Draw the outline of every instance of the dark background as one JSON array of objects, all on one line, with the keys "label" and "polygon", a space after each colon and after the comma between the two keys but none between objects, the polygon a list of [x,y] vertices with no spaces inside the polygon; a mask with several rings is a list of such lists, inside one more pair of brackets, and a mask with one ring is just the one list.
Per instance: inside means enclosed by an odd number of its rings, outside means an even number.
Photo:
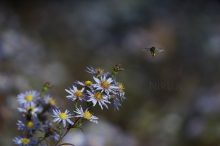
[{"label": "dark background", "polygon": [[[104,141],[101,145],[127,145],[125,138],[132,139],[129,145],[164,146],[218,146],[220,142],[220,27],[220,4],[216,1],[181,1],[169,0],[165,1],[153,0],[132,0],[122,1],[113,0],[109,1],[48,1],[44,2],[30,1],[14,1],[0,2],[0,130],[0,145],[12,145],[12,138],[22,133],[17,130],[16,124],[21,115],[17,110],[18,105],[16,99],[17,94],[30,90],[41,90],[42,84],[46,81],[51,82],[55,87],[48,93],[54,97],[62,108],[73,109],[73,104],[67,99],[65,89],[69,88],[77,80],[84,81],[88,79],[92,80],[92,76],[85,72],[86,67],[102,68],[111,73],[113,65],[120,63],[125,70],[117,75],[117,80],[123,83],[125,87],[125,96],[127,97],[119,111],[114,111],[112,105],[108,109],[100,110],[99,106],[94,109],[95,115],[99,117],[100,122],[105,121],[120,131],[120,135],[124,135],[125,139],[117,139],[121,141],[115,144],[114,140],[110,144]],[[143,48],[153,46],[164,49],[165,50],[152,58],[149,52],[142,52]],[[114,138],[118,136],[110,133],[104,126],[100,129],[95,129],[92,133],[103,130]],[[90,130],[84,130],[84,135]]]}]

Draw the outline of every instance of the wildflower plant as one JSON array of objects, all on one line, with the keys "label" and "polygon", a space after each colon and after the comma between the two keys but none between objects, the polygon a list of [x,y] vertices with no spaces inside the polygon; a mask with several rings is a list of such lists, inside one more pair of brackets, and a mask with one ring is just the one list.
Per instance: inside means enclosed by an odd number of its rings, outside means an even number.
[{"label": "wildflower plant", "polygon": [[[52,139],[56,141],[55,146],[62,145],[72,145],[74,144],[67,143],[59,144],[69,131],[74,128],[79,128],[82,130],[81,126],[85,121],[89,121],[98,124],[98,118],[91,112],[93,107],[97,105],[103,110],[103,107],[108,108],[109,104],[113,104],[115,110],[119,110],[120,102],[126,99],[123,84],[116,81],[116,75],[119,73],[117,72],[125,70],[118,64],[113,67],[112,73],[106,72],[101,68],[95,69],[87,67],[87,72],[93,75],[93,81],[88,80],[84,81],[76,81],[72,88],[66,89],[64,90],[69,94],[65,97],[72,101],[74,106],[74,110],[72,111],[58,107],[55,100],[49,95],[44,95],[48,90],[54,86],[47,82],[43,86],[41,93],[37,91],[29,91],[22,93],[18,94],[17,100],[19,104],[18,111],[22,113],[23,115],[22,119],[17,121],[18,130],[23,130],[23,136],[18,136],[12,139],[16,145],[23,146],[27,146],[48,145],[48,138]],[[37,132],[43,133],[43,137],[37,137]],[[81,104],[85,102],[84,106],[87,105],[87,107],[83,107]]]}]

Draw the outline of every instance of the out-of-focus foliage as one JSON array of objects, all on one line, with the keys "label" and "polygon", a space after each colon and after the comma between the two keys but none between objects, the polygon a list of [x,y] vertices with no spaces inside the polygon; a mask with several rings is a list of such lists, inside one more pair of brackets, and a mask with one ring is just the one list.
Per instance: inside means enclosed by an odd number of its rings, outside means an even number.
[{"label": "out-of-focus foliage", "polygon": [[[121,131],[119,134],[132,137],[132,145],[163,146],[215,146],[220,144],[220,16],[220,3],[216,1],[201,1],[197,2],[168,0],[169,1],[149,0],[134,0],[122,1],[113,0],[109,1],[65,1],[49,2],[28,1],[22,2],[14,1],[0,2],[0,122],[0,134],[1,138],[0,145],[12,145],[12,138],[17,135],[16,122],[18,118],[16,100],[16,95],[27,90],[40,89],[43,82],[48,81],[55,85],[50,94],[55,96],[61,107],[72,108],[72,104],[66,100],[64,89],[73,84],[75,80],[89,78],[86,72],[81,72],[88,66],[95,66],[110,70],[114,64],[120,63],[125,70],[118,75],[124,84],[127,98],[118,112],[96,109],[97,116],[102,116]],[[143,48],[153,46],[165,49],[152,58],[150,53],[142,52]],[[84,133],[94,133],[85,127]],[[125,137],[120,140],[125,141]]]}]

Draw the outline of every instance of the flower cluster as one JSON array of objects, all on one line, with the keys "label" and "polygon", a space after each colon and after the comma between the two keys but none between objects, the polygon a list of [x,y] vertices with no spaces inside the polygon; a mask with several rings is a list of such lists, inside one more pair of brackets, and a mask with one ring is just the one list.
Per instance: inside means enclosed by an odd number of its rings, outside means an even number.
[{"label": "flower cluster", "polygon": [[[66,90],[70,95],[66,96],[73,101],[78,100],[88,102],[92,102],[94,107],[97,103],[98,103],[102,110],[104,105],[107,109],[108,107],[107,103],[108,104],[112,102],[114,105],[114,109],[115,109],[119,110],[119,106],[121,106],[119,99],[120,100],[124,100],[125,98],[124,93],[125,95],[123,84],[116,81],[116,79],[115,74],[120,70],[115,70],[115,66],[112,75],[108,72],[105,73],[102,69],[98,69],[88,68],[87,72],[93,75],[94,82],[93,80],[93,82],[89,80],[88,80],[84,82],[77,81],[76,84],[81,85],[83,89],[79,90],[74,84],[72,89]],[[116,65],[116,66],[120,66],[121,65]]]},{"label": "flower cluster", "polygon": [[[93,75],[93,81],[88,80],[83,82],[79,81],[76,81],[72,88],[66,89],[65,90],[69,95],[65,96],[72,101],[75,109],[72,113],[67,108],[65,111],[61,111],[59,107],[56,105],[56,101],[49,95],[45,95],[45,93],[48,89],[54,87],[47,82],[44,85],[40,94],[38,91],[29,91],[22,93],[17,96],[17,100],[20,106],[18,109],[19,112],[23,113],[23,119],[17,121],[18,130],[22,130],[24,135],[23,137],[18,136],[13,139],[16,145],[23,146],[33,146],[38,144],[43,145],[43,142],[47,142],[46,138],[51,138],[57,141],[55,145],[58,145],[62,138],[68,133],[70,129],[75,128],[80,128],[83,122],[87,121],[87,120],[98,124],[98,117],[94,116],[91,112],[92,107],[96,106],[98,104],[103,110],[103,106],[108,108],[108,104],[113,104],[115,109],[119,110],[120,102],[125,99],[125,95],[124,88],[123,84],[116,81],[116,76],[118,72],[123,70],[119,64],[114,66],[111,74],[108,72],[104,72],[104,70],[100,69],[87,68],[87,72]],[[36,139],[34,137],[36,131],[44,131],[44,137]],[[84,110],[81,104],[79,104],[83,102],[87,103],[87,106]],[[54,118],[52,123],[49,119]]]},{"label": "flower cluster", "polygon": [[29,91],[22,93],[17,96],[17,100],[19,104],[18,111],[24,114],[21,120],[18,120],[17,124],[18,130],[22,130],[24,135],[23,137],[18,136],[13,139],[14,143],[21,146],[31,146],[40,144],[42,140],[38,140],[38,141],[33,137],[37,130],[38,131],[44,131],[45,135],[43,139],[50,137],[56,140],[58,140],[58,133],[54,132],[49,132],[48,129],[51,128],[52,123],[49,120],[47,115],[52,113],[52,111],[58,109],[58,105],[57,107],[56,102],[50,95],[44,95],[45,89],[46,88],[48,83],[45,83],[41,94],[37,91]]}]

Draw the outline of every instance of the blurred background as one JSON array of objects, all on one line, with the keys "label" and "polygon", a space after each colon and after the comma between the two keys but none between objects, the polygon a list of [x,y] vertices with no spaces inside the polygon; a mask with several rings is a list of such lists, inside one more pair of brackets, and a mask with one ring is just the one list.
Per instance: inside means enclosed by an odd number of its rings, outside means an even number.
[{"label": "blurred background", "polygon": [[[119,111],[115,111],[111,105],[108,109],[102,110],[98,107],[94,109],[95,116],[99,116],[99,125],[88,122],[84,126],[84,133],[77,129],[73,130],[66,138],[66,142],[71,142],[77,146],[197,146],[220,146],[220,15],[220,3],[216,1],[201,1],[197,2],[168,0],[164,1],[151,0],[103,1],[46,1],[42,2],[32,1],[9,1],[0,3],[0,130],[0,145],[14,145],[12,138],[22,134],[17,128],[16,123],[22,116],[17,110],[18,105],[16,99],[18,94],[30,90],[40,90],[46,80],[55,86],[49,93],[59,104],[63,108],[73,109],[73,104],[67,99],[65,89],[69,88],[77,80],[84,81],[88,79],[92,80],[92,76],[85,71],[86,67],[102,68],[110,73],[114,64],[120,64],[126,70],[117,74],[117,80],[123,83],[125,87],[125,95],[127,99],[122,104]],[[142,52],[143,48],[154,46],[165,50],[161,53],[157,53],[155,57],[151,56],[150,52]]]}]

